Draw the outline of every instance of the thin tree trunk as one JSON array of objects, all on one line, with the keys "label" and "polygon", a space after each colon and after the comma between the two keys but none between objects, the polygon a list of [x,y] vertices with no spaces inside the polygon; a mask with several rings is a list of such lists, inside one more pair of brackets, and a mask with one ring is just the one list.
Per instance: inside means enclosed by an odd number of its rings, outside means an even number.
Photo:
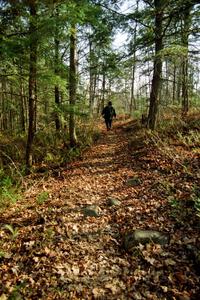
[{"label": "thin tree trunk", "polygon": [[72,147],[76,146],[77,142],[76,130],[75,123],[75,112],[74,112],[76,101],[76,96],[77,80],[76,75],[77,77],[77,72],[76,67],[77,69],[76,58],[76,28],[75,24],[71,27],[70,44],[70,60],[69,79],[69,97],[70,107],[69,126],[69,132],[70,146]]},{"label": "thin tree trunk", "polygon": [[[97,104],[95,105],[97,105],[96,112],[97,115],[100,115],[102,111],[101,108],[101,95],[98,90],[98,93],[94,93],[96,94],[96,100]],[[100,74],[98,73],[97,72],[96,79],[96,87],[99,87],[99,78]]]},{"label": "thin tree trunk", "polygon": [[160,52],[163,48],[162,26],[163,18],[163,4],[164,0],[154,0],[155,10],[155,55],[153,72],[153,76],[151,89],[150,96],[150,104],[147,123],[148,128],[152,129],[153,131],[155,128],[157,119],[159,102],[159,93],[161,84],[162,68],[162,61],[160,56]]},{"label": "thin tree trunk", "polygon": [[24,90],[22,82],[20,82],[20,108],[21,106],[20,118],[21,128],[22,132],[25,132],[26,128],[25,116],[24,107]]},{"label": "thin tree trunk", "polygon": [[[54,71],[56,76],[60,75],[59,74],[59,41],[57,37],[58,35],[58,24],[56,23],[55,37],[54,42],[55,48],[55,52],[54,65],[55,63]],[[58,84],[56,84],[54,88],[55,98],[55,100],[56,110],[59,108],[60,104],[60,93]],[[61,126],[60,122],[59,115],[58,111],[56,111],[55,114],[55,126],[57,131],[59,131]],[[58,9],[59,8],[56,8],[56,16],[57,18],[59,14]],[[57,23],[57,20],[56,21]]]},{"label": "thin tree trunk", "polygon": [[172,90],[173,88],[172,93],[172,104],[175,105],[175,101],[176,89],[176,73],[177,67],[176,69],[176,65],[174,62],[173,69],[173,85]]},{"label": "thin tree trunk", "polygon": [[[13,89],[12,82],[10,82],[10,96],[11,108],[9,110],[9,128],[11,131],[12,132],[13,132],[14,126],[13,126],[15,122],[14,123],[15,114],[12,107],[13,107],[14,103],[13,102]],[[16,127],[16,124],[15,125]]]},{"label": "thin tree trunk", "polygon": [[26,150],[26,164],[27,172],[29,172],[32,165],[32,147],[34,138],[36,119],[35,121],[36,113],[36,96],[37,98],[36,91],[36,82],[37,60],[37,41],[36,30],[37,32],[36,17],[37,14],[36,9],[36,0],[32,0],[29,5],[30,11],[30,22],[29,26],[30,40],[30,52],[29,73],[29,96],[28,107],[29,119],[28,134]]},{"label": "thin tree trunk", "polygon": [[103,65],[103,72],[102,87],[102,91],[101,106],[101,112],[102,110],[105,105],[105,96],[106,82],[106,77],[104,67]]},{"label": "thin tree trunk", "polygon": [[92,42],[90,39],[89,44],[89,52],[90,62],[89,60],[90,68],[89,66],[90,70],[89,75],[90,76],[89,91],[89,107],[90,115],[92,115],[94,106],[94,82],[93,65],[93,53],[92,46]]},{"label": "thin tree trunk", "polygon": [[161,104],[168,105],[170,101],[170,96],[169,85],[169,81],[170,75],[168,62],[166,59],[165,64],[166,71],[165,74],[166,72],[165,81],[165,95],[163,100]]},{"label": "thin tree trunk", "polygon": [[188,6],[184,13],[184,19],[183,21],[184,23],[182,35],[182,43],[185,47],[187,51],[186,58],[185,56],[183,62],[182,67],[182,112],[185,116],[188,113],[189,109],[188,87],[188,44],[189,30],[190,28],[191,18],[190,16],[191,6]]},{"label": "thin tree trunk", "polygon": [[25,132],[26,128],[25,117],[24,106],[25,108],[24,101],[24,88],[22,78],[22,67],[20,62],[19,72],[20,76],[19,80],[20,84],[20,100],[19,98],[20,104],[20,120],[21,128],[22,132]]},{"label": "thin tree trunk", "polygon": [[6,82],[5,78],[2,78],[2,130],[7,130],[7,114],[6,110],[7,112],[6,105],[6,94],[7,90],[6,92],[7,89]]},{"label": "thin tree trunk", "polygon": [[[60,102],[60,98],[59,87],[56,85],[54,89],[55,97],[56,110],[59,106]],[[59,113],[56,111],[55,116],[55,126],[57,131],[59,131],[61,126],[60,125]]]},{"label": "thin tree trunk", "polygon": [[2,122],[3,116],[3,109],[2,111],[3,107],[3,89],[2,84],[2,80],[0,77],[0,88],[2,92],[0,94],[0,130],[4,131],[3,130],[3,126]]},{"label": "thin tree trunk", "polygon": [[[93,105],[94,105],[96,96],[96,92],[97,82],[97,75],[95,72],[94,76],[93,89]],[[94,111],[94,106],[93,108]]]},{"label": "thin tree trunk", "polygon": [[[58,75],[59,71],[58,70],[58,56],[59,46],[59,42],[55,37],[55,75]],[[60,95],[59,86],[56,84],[54,88],[55,97],[55,101],[56,109],[58,109],[60,104]],[[61,126],[60,127],[60,123],[59,114],[57,110],[55,113],[55,126],[57,131],[59,131]]]},{"label": "thin tree trunk", "polygon": [[[136,63],[136,49],[135,44],[136,46],[137,29],[137,22],[136,22],[134,30],[133,43],[134,47],[133,52],[133,61],[132,72],[131,89],[130,106],[130,115],[132,115],[133,110],[136,110],[136,101],[134,93],[135,91],[135,79]],[[136,7],[136,12],[138,9],[138,5],[139,1],[137,0]]]},{"label": "thin tree trunk", "polygon": [[178,79],[177,82],[177,86],[176,95],[178,103],[179,105],[181,102],[181,91],[182,75],[182,66],[178,66],[177,75]]},{"label": "thin tree trunk", "polygon": [[135,89],[135,68],[136,70],[135,63],[135,52],[134,55],[134,65],[132,67],[132,73],[131,88],[131,92],[130,107],[130,115],[132,115],[134,109],[135,111],[136,109],[136,101],[134,93]]},{"label": "thin tree trunk", "polygon": [[183,78],[182,85],[182,111],[185,116],[188,112],[189,110],[189,106],[188,89],[188,60],[186,57],[183,62],[182,69]]}]

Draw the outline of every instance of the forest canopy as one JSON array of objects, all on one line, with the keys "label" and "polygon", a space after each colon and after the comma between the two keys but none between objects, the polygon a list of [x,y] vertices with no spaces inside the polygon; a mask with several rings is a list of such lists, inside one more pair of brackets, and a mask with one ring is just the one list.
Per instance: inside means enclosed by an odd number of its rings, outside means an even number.
[{"label": "forest canopy", "polygon": [[110,99],[116,106],[118,112],[132,116],[146,115],[147,121],[147,127],[154,130],[162,116],[164,111],[179,112],[183,115],[187,114],[190,109],[199,108],[200,103],[199,60],[199,38],[199,2],[194,0],[168,1],[161,0],[109,1],[82,0],[60,1],[22,1],[1,1],[0,6],[1,45],[0,58],[0,129],[3,134],[24,134],[26,138],[26,151],[25,159],[28,170],[32,164],[32,155],[35,136],[38,131],[47,129],[52,132],[62,132],[72,148],[78,143],[77,128],[80,119],[87,121],[93,117],[99,116],[106,102]]}]

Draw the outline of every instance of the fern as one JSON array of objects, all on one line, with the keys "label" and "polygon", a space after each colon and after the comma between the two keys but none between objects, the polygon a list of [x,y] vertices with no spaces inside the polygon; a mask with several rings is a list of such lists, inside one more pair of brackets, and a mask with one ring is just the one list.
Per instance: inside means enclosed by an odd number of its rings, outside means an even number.
[{"label": "fern", "polygon": [[8,230],[11,235],[12,239],[15,239],[18,235],[19,234],[18,229],[13,227],[12,225],[8,224],[7,224],[3,227]]}]

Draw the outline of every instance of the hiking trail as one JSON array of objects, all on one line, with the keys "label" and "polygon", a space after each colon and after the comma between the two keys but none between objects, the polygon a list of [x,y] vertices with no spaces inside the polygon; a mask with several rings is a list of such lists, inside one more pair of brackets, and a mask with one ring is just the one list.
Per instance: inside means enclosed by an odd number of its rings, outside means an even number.
[{"label": "hiking trail", "polygon": [[[138,123],[125,121],[115,123],[113,130],[108,132],[103,130],[100,139],[89,149],[82,154],[81,158],[67,165],[47,178],[43,177],[27,190],[23,199],[1,217],[1,223],[11,224],[13,228],[18,228],[18,234],[15,240],[10,240],[6,235],[5,231],[1,230],[1,236],[7,243],[7,249],[8,257],[4,259],[0,273],[2,285],[0,292],[4,295],[15,293],[20,297],[15,299],[157,299],[195,299],[190,297],[190,293],[195,295],[199,280],[192,268],[188,263],[188,257],[180,257],[182,249],[180,244],[181,232],[173,226],[173,220],[169,220],[169,204],[163,187],[165,178],[172,176],[167,173],[172,166],[165,161],[161,161],[161,155],[155,151],[153,160],[151,148],[147,149],[147,145],[138,136]],[[134,255],[125,252],[122,245],[122,238],[126,231],[136,229],[150,229],[169,232],[171,236],[170,249],[156,244],[140,245],[141,249]],[[48,193],[48,199],[39,205],[36,200]],[[189,238],[195,238],[192,231]],[[190,231],[186,227],[185,235]],[[112,206],[111,200],[116,201]]]}]

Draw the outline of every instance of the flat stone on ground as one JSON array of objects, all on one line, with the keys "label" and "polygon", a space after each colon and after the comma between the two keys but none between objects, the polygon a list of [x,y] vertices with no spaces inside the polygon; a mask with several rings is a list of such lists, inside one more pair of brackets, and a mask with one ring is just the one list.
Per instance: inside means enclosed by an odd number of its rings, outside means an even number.
[{"label": "flat stone on ground", "polygon": [[112,198],[108,198],[107,202],[108,200],[108,205],[111,206],[117,206],[121,205],[121,203],[118,199]]},{"label": "flat stone on ground", "polygon": [[94,205],[89,205],[91,206],[88,206],[83,209],[83,213],[86,218],[88,216],[93,217],[99,217],[100,215],[100,208],[98,206]]},{"label": "flat stone on ground", "polygon": [[140,185],[141,183],[141,182],[140,178],[136,177],[131,177],[133,178],[129,178],[126,183],[127,185],[131,187]]},{"label": "flat stone on ground", "polygon": [[133,231],[126,234],[125,233],[124,240],[124,246],[125,250],[129,251],[134,247],[140,244],[146,244],[152,242],[162,245],[164,245],[168,243],[169,241],[169,236],[166,234],[158,231],[150,230],[143,230],[137,229]]}]

